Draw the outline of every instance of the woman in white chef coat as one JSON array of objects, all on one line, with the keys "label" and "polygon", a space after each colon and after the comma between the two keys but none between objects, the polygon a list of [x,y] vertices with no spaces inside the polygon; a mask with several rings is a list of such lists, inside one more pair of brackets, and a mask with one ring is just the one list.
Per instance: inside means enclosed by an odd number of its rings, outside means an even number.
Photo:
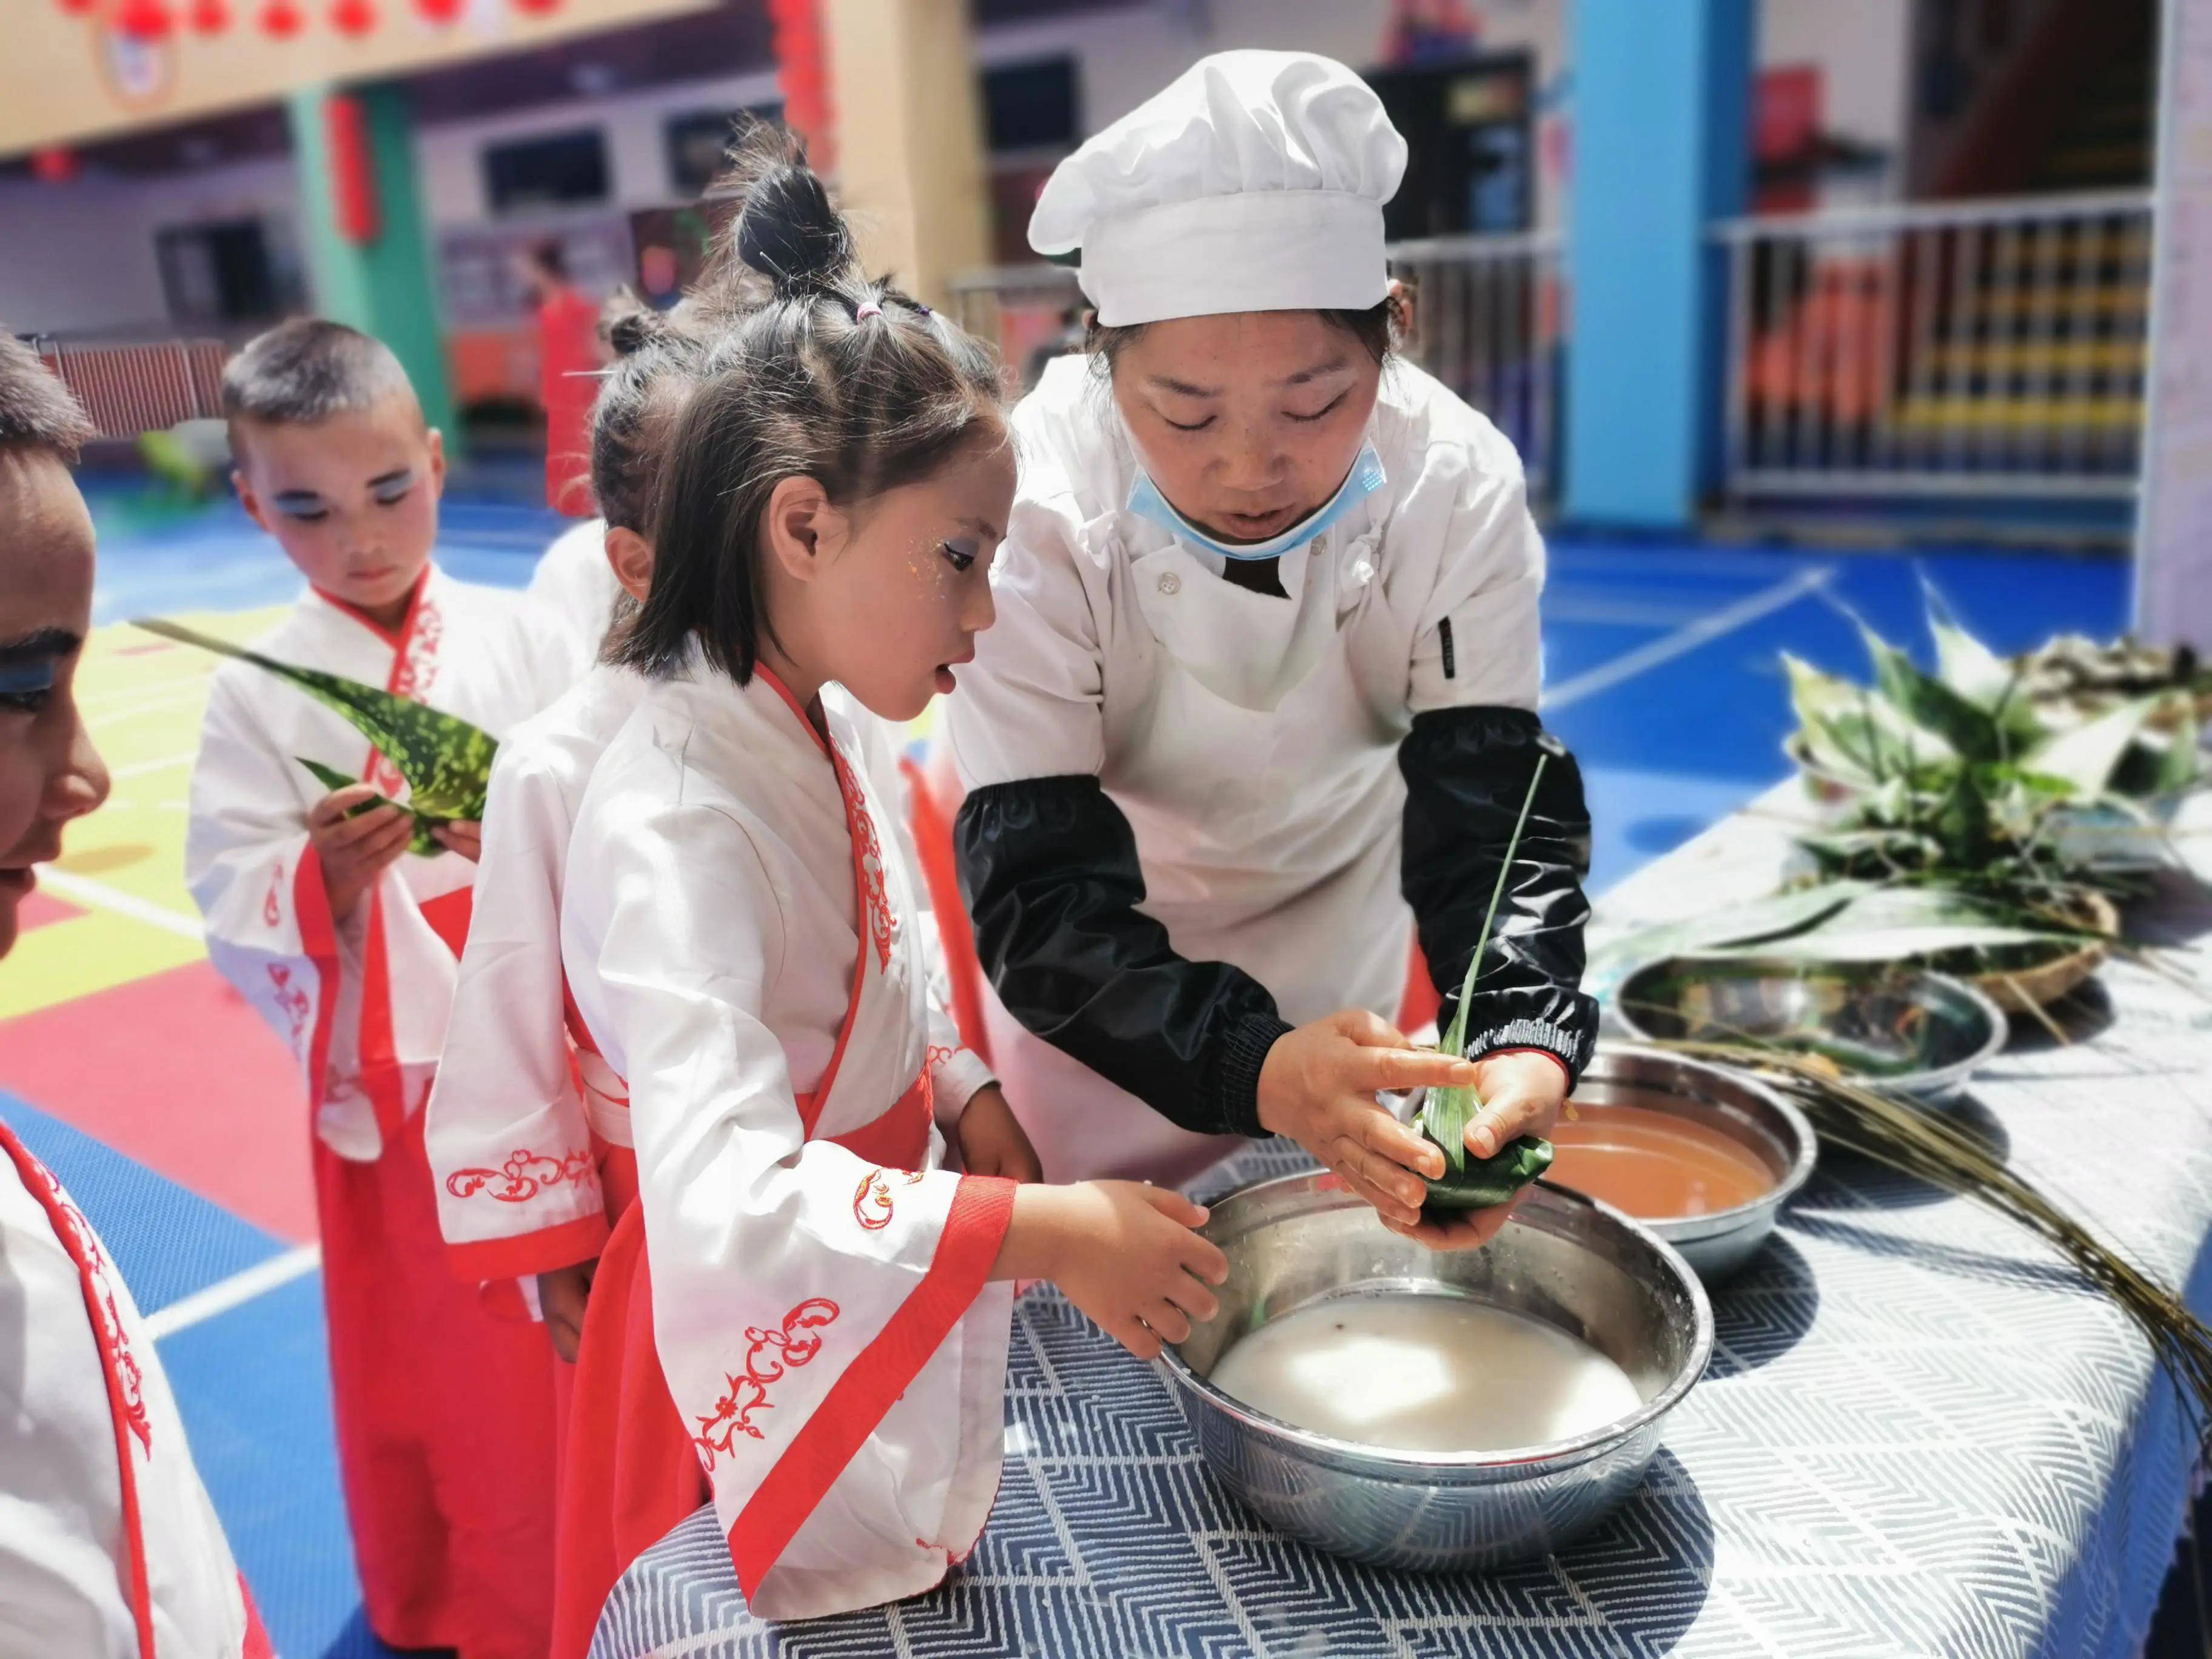
[{"label": "woman in white chef coat", "polygon": [[1580,992],[1589,826],[1578,771],[1537,720],[1543,555],[1515,450],[1488,422],[1421,370],[1394,357],[1382,211],[1403,173],[1407,150],[1372,90],[1341,64],[1310,54],[1242,51],[1209,57],[1060,165],[1038,201],[1029,236],[1044,255],[1075,258],[1096,318],[1087,355],[1058,361],[1014,415],[1023,476],[994,587],[1000,613],[947,715],[965,796],[955,833],[961,878],[997,1004],[988,1011],[994,1060],[1053,1180],[1114,1174],[1183,1179],[1251,1134],[1285,1133],[1339,1172],[1395,1227],[1441,1246],[1486,1239],[1501,1212],[1445,1228],[1418,1223],[1421,1173],[1441,1175],[1439,1154],[1375,1104],[1375,1091],[1445,1079],[1383,1019],[1404,992],[1412,927],[1450,1013],[1539,752],[1553,751],[1504,896],[1467,1032],[1485,1109],[1468,1132],[1477,1157],[1552,1124],[1593,1045],[1595,1006]]}]

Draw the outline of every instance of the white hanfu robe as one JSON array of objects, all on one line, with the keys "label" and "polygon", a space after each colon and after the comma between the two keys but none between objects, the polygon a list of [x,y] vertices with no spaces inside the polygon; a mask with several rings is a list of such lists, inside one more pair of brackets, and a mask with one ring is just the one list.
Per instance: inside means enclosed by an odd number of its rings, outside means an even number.
[{"label": "white hanfu robe", "polygon": [[94,1230],[57,1179],[0,1123],[0,1654],[93,1659],[264,1659],[270,1650],[197,1470],[157,1352],[127,1288]]},{"label": "white hanfu robe", "polygon": [[862,739],[828,695],[829,743],[765,672],[743,688],[696,662],[690,672],[657,685],[604,756],[586,790],[572,844],[562,916],[563,960],[580,1018],[628,1089],[650,1266],[653,1334],[667,1388],[709,1479],[741,1586],[754,1613],[771,1620],[830,1615],[927,1590],[974,1546],[998,1486],[1012,1285],[988,1279],[1012,1211],[1012,1184],[950,1172],[931,1108],[944,1060],[909,875],[890,846],[885,799],[857,763]]},{"label": "white hanfu robe", "polygon": [[460,963],[450,1028],[453,1036],[426,1107],[426,1140],[444,1236],[456,1271],[472,1279],[525,1279],[597,1257],[611,1225],[594,1145],[629,1146],[627,1100],[597,1054],[572,1044],[557,922],[570,835],[585,787],[602,752],[644,696],[647,682],[629,670],[603,665],[546,710],[515,728],[502,743],[494,768],[468,943]]},{"label": "white hanfu robe", "polygon": [[563,531],[540,556],[526,592],[526,600],[547,631],[548,642],[558,641],[570,678],[579,680],[596,663],[623,592],[605,552],[606,521],[596,518]]},{"label": "white hanfu robe", "polygon": [[[555,705],[509,733],[495,765],[467,946],[461,959],[447,1049],[426,1109],[426,1138],[444,1232],[457,1273],[477,1280],[532,1276],[596,1258],[628,1194],[602,1192],[606,1149],[632,1146],[626,1093],[574,1015],[561,967],[558,918],[570,838],[584,789],[602,752],[644,696],[647,682],[629,670],[601,665]],[[991,1074],[939,1012],[945,998],[932,916],[922,913],[920,933],[932,967],[935,1099],[941,1128],[949,1133],[960,1109]],[[899,799],[896,747],[890,729],[832,688],[827,695],[853,724],[864,770],[884,802]],[[902,815],[896,840],[913,870]]]},{"label": "white hanfu robe", "polygon": [[[347,721],[301,690],[250,664],[228,661],[214,675],[192,781],[185,857],[187,881],[204,919],[210,959],[291,1047],[301,1065],[319,1136],[343,1158],[373,1160],[422,1103],[444,1044],[458,955],[468,928],[472,863],[457,854],[402,855],[344,925],[333,919],[306,824],[307,811],[329,791],[299,761],[311,758],[404,799],[404,781]],[[276,659],[358,679],[465,718],[497,738],[560,695],[563,669],[531,641],[520,596],[455,581],[430,568],[400,629],[392,633],[313,590],[256,647]]]}]

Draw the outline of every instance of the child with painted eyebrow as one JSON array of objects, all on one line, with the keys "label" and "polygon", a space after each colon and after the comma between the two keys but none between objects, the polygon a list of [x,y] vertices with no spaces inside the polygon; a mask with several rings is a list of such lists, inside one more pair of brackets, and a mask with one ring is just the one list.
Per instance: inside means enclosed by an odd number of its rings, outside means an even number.
[{"label": "child with painted eyebrow", "polygon": [[[0,1364],[0,1624],[10,1653],[125,1659],[268,1659],[270,1647],[197,1469],[159,1352],[109,1252],[66,1189],[3,1121],[0,1122],[0,1308],[5,1311],[5,1364]],[[64,829],[106,799],[110,781],[74,702],[75,672],[90,628],[94,554],[93,524],[69,469],[94,428],[71,396],[31,351],[0,326],[0,957],[18,943],[19,907],[36,888],[35,866],[58,858]]]},{"label": "child with painted eyebrow", "polygon": [[[393,806],[363,804],[404,797],[404,782],[344,720],[251,664],[228,662],[214,676],[191,789],[185,866],[214,963],[295,1050],[311,1112],[337,1446],[369,1625],[391,1646],[455,1648],[467,1659],[543,1655],[550,1616],[554,1412],[552,1356],[526,1321],[500,1322],[447,1270],[423,1148],[422,1110],[444,1047],[459,952],[468,931],[477,826],[443,826],[428,851],[412,851],[410,819]],[[562,689],[524,625],[520,597],[453,581],[432,561],[445,457],[399,363],[380,343],[335,323],[302,319],[252,341],[226,368],[223,391],[240,501],[307,580],[307,591],[258,647],[272,658],[377,685],[469,720],[498,738]],[[303,761],[360,781],[331,791]]]},{"label": "child with painted eyebrow", "polygon": [[[742,204],[736,246],[775,293],[732,325],[673,429],[654,520],[653,586],[615,654],[651,684],[593,770],[577,811],[561,904],[562,957],[579,1024],[627,1099],[640,1193],[600,1259],[586,1319],[563,1494],[556,1659],[575,1656],[567,1609],[590,1608],[643,1545],[616,1503],[572,1507],[572,1481],[620,1497],[704,1467],[741,1587],[754,1613],[772,1620],[823,1616],[925,1591],[975,1546],[998,1488],[1012,1280],[1048,1277],[1113,1335],[1147,1358],[1213,1312],[1225,1259],[1194,1231],[1206,1212],[1170,1192],[1116,1182],[1051,1187],[977,1172],[989,1147],[1027,1152],[1003,1097],[939,1050],[921,922],[866,720],[904,721],[955,686],[993,612],[988,570],[1014,489],[995,363],[973,339],[864,272],[817,178],[792,156],[768,155]],[[687,1442],[655,1439],[672,1395]]]}]

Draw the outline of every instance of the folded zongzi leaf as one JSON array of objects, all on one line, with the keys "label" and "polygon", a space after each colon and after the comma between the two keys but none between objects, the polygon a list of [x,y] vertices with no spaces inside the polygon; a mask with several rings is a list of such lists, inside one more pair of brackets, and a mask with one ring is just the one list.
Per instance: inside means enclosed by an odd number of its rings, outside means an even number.
[{"label": "folded zongzi leaf", "polygon": [[248,662],[289,683],[341,715],[383,754],[409,786],[410,799],[404,805],[422,821],[476,821],[482,819],[496,744],[491,736],[465,720],[349,678],[289,664],[167,621],[145,618],[133,624],[160,636]]},{"label": "folded zongzi leaf", "polygon": [[1547,1140],[1523,1135],[1488,1159],[1467,1158],[1460,1168],[1448,1170],[1442,1179],[1424,1181],[1428,1192],[1423,1206],[1425,1211],[1464,1212],[1493,1207],[1509,1201],[1516,1192],[1542,1175],[1553,1161],[1554,1149]]}]

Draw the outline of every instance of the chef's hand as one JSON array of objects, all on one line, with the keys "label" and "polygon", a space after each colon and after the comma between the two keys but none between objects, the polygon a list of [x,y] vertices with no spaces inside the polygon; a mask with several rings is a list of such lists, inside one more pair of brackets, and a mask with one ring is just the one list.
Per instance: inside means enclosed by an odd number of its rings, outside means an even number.
[{"label": "chef's hand", "polygon": [[1041,1164],[1032,1145],[998,1085],[990,1085],[978,1090],[963,1108],[956,1129],[963,1170],[970,1175],[1007,1177],[1019,1182],[1036,1182],[1043,1178]]},{"label": "chef's hand", "polygon": [[1169,1188],[1123,1181],[1092,1181],[1069,1185],[1027,1185],[1017,1189],[1012,1218],[991,1275],[995,1279],[1050,1279],[1077,1308],[1141,1360],[1157,1358],[1164,1342],[1180,1342],[1188,1335],[1193,1322],[1211,1319],[1219,1308],[1212,1289],[1227,1278],[1227,1261],[1219,1248],[1194,1231],[1206,1219],[1207,1211]]},{"label": "chef's hand", "polygon": [[379,796],[375,787],[364,781],[330,793],[315,803],[307,814],[308,840],[319,856],[323,883],[333,919],[345,921],[386,869],[406,851],[413,836],[413,819],[396,806],[386,805],[349,817],[349,812]]},{"label": "chef's hand", "polygon": [[[1464,1136],[1470,1158],[1487,1158],[1520,1135],[1546,1135],[1555,1124],[1564,1107],[1567,1088],[1565,1067],[1546,1054],[1525,1052],[1496,1054],[1475,1062],[1477,1097],[1485,1104],[1468,1124]],[[1385,1226],[1433,1250],[1448,1251],[1481,1248],[1496,1237],[1526,1191],[1525,1188],[1504,1205],[1407,1224],[1385,1214]]]},{"label": "chef's hand", "polygon": [[1546,1136],[1559,1121],[1567,1097],[1567,1073],[1564,1065],[1547,1054],[1522,1050],[1493,1054],[1475,1062],[1477,1097],[1483,1106],[1467,1127],[1464,1142],[1471,1157],[1491,1158],[1519,1136]]},{"label": "chef's hand", "polygon": [[1467,1086],[1478,1081],[1478,1068],[1455,1058],[1413,1048],[1402,1034],[1370,1011],[1352,1008],[1298,1028],[1277,1039],[1263,1062],[1257,1090],[1261,1127],[1294,1140],[1389,1220],[1408,1228],[1417,1224],[1426,1191],[1419,1177],[1439,1178],[1445,1173],[1443,1153],[1418,1132],[1397,1121],[1375,1100],[1377,1092],[1425,1086]]},{"label": "chef's hand", "polygon": [[542,1316],[557,1357],[573,1364],[577,1358],[588,1297],[596,1267],[595,1260],[538,1274],[537,1279]]},{"label": "chef's hand", "polygon": [[480,823],[471,821],[455,821],[434,826],[431,832],[433,838],[447,851],[453,852],[472,862],[480,862],[482,827]]}]

